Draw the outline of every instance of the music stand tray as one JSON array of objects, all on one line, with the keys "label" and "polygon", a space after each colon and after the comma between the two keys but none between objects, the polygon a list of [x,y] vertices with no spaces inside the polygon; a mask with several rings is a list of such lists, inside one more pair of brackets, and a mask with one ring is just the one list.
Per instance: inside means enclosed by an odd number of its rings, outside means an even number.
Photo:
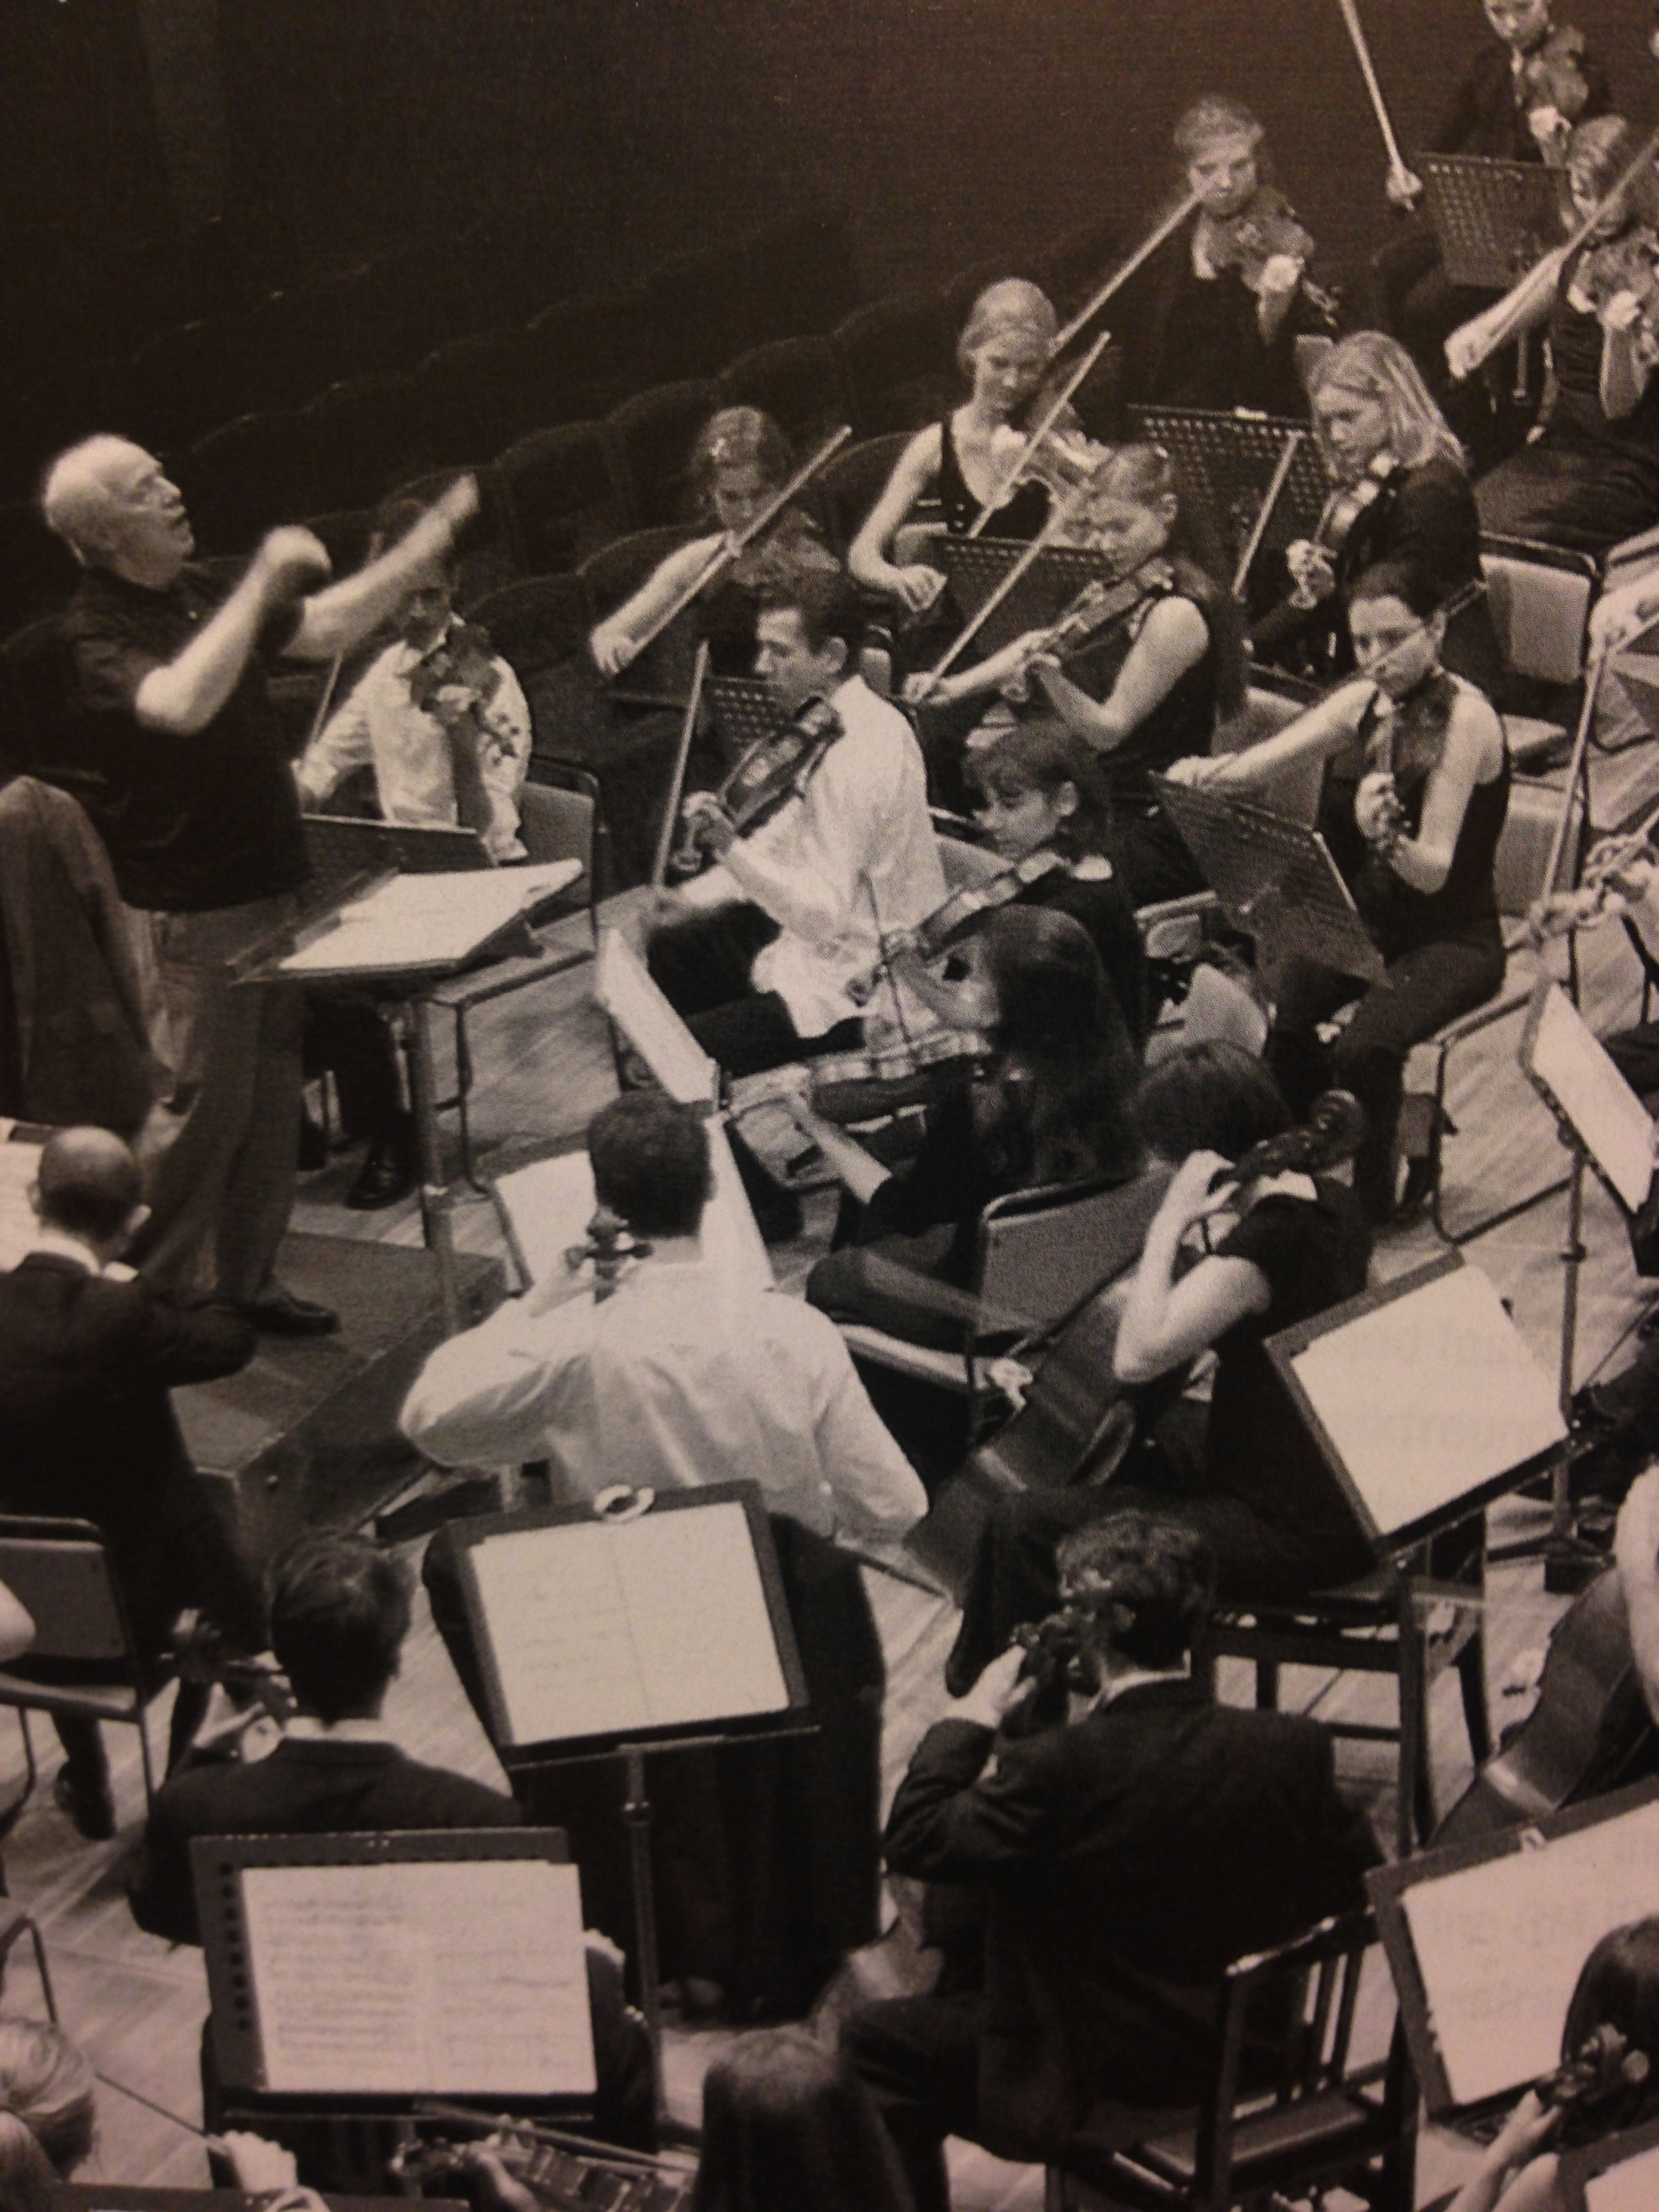
[{"label": "music stand tray", "polygon": [[1425,211],[1437,239],[1443,272],[1453,285],[1505,292],[1560,240],[1560,173],[1544,165],[1468,155],[1425,154],[1419,157],[1418,171],[1425,185]]},{"label": "music stand tray", "polygon": [[1559,985],[1541,974],[1528,1008],[1518,1057],[1522,1073],[1553,1115],[1565,1142],[1581,1152],[1627,1223],[1632,1223],[1650,1194],[1654,1170],[1654,1124],[1650,1115]]},{"label": "music stand tray", "polygon": [[1267,1356],[1306,1430],[1380,1561],[1411,1550],[1553,1464],[1567,1437],[1552,1380],[1539,1368],[1488,1279],[1455,1251],[1267,1340]]},{"label": "music stand tray", "polygon": [[1288,436],[1299,430],[1303,434],[1262,543],[1279,549],[1294,539],[1315,535],[1330,489],[1316,444],[1304,423],[1249,411],[1135,407],[1128,410],[1139,436],[1165,449],[1173,459],[1184,488],[1206,501],[1217,524],[1228,529],[1240,547],[1245,542],[1267,493]]},{"label": "music stand tray", "polygon": [[[1049,628],[1088,583],[1110,576],[1109,564],[1101,554],[1082,549],[1052,546],[1042,549],[972,641],[975,659],[987,659],[1028,631]],[[964,620],[971,620],[1004,581],[1012,568],[1031,551],[1028,543],[984,538],[946,537],[935,548],[938,562],[946,575],[949,589]]]},{"label": "music stand tray", "polygon": [[1319,833],[1289,817],[1221,792],[1159,778],[1158,797],[1233,927],[1255,939],[1273,965],[1294,957],[1370,985],[1386,973],[1383,957],[1367,932],[1346,885]]},{"label": "music stand tray", "polygon": [[372,878],[386,873],[417,873],[471,871],[493,866],[481,836],[476,829],[442,825],[401,824],[368,817],[307,813],[301,819],[312,878],[328,888],[366,876]]}]

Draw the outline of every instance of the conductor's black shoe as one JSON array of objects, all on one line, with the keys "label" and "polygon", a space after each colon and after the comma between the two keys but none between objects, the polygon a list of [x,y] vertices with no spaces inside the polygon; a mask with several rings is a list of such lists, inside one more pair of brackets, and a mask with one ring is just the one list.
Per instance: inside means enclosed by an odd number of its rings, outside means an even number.
[{"label": "conductor's black shoe", "polygon": [[301,1298],[282,1285],[273,1284],[257,1298],[240,1303],[236,1310],[262,1334],[295,1337],[322,1335],[337,1332],[340,1326],[339,1315],[324,1305]]},{"label": "conductor's black shoe", "polygon": [[394,1204],[407,1196],[416,1187],[416,1174],[410,1147],[399,1139],[372,1144],[362,1169],[343,1199],[346,1207],[355,1210],[376,1210]]},{"label": "conductor's black shoe", "polygon": [[85,1784],[66,1766],[55,1776],[53,1785],[54,1802],[85,1839],[100,1842],[110,1839],[116,1832],[115,1812],[107,1779]]}]

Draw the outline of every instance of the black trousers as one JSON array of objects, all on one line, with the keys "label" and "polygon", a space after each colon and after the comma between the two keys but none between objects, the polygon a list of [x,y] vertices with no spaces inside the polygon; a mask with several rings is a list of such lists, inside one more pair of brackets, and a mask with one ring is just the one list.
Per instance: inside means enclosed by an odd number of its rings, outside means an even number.
[{"label": "black trousers", "polygon": [[[1383,981],[1370,986],[1305,963],[1297,963],[1279,978],[1277,1017],[1264,1054],[1293,1111],[1302,1118],[1317,1093],[1334,1084],[1352,1091],[1366,1112],[1367,1133],[1355,1163],[1355,1188],[1373,1221],[1386,1221],[1393,1211],[1395,1146],[1402,1096],[1404,1066],[1410,1049],[1449,1022],[1485,1003],[1500,989],[1504,972],[1504,952],[1496,922],[1463,940],[1421,945],[1389,961]],[[1360,1005],[1332,1047],[1325,1047],[1316,1035],[1316,1025],[1358,998]]]},{"label": "black trousers", "polygon": [[922,1996],[882,2001],[862,2007],[846,2021],[841,2034],[842,2057],[871,2090],[906,2170],[917,2212],[951,2212],[943,2143],[948,2135],[974,2140],[979,2124],[978,2060],[986,2014],[985,1999],[970,1993],[956,1996]]},{"label": "black trousers", "polygon": [[862,1022],[853,1018],[814,1037],[800,1036],[781,995],[756,991],[750,975],[756,956],[780,934],[778,925],[752,903],[732,902],[671,922],[653,932],[647,951],[650,975],[700,1043],[730,1078],[761,1073],[805,1057],[854,1050],[862,1041]]}]

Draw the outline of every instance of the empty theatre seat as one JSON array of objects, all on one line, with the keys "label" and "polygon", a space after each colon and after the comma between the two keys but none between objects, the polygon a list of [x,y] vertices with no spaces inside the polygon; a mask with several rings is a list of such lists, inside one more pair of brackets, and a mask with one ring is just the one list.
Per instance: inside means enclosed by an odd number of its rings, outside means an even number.
[{"label": "empty theatre seat", "polygon": [[528,374],[536,404],[535,424],[541,428],[605,416],[617,402],[652,383],[654,374],[651,327],[642,287],[580,295],[548,305],[531,320],[525,333]]},{"label": "empty theatre seat", "polygon": [[637,527],[661,526],[686,519],[692,495],[687,472],[691,447],[697,432],[721,404],[718,386],[700,377],[652,388],[619,404],[606,420],[629,520]]},{"label": "empty theatre seat", "polygon": [[831,337],[856,431],[865,438],[899,430],[912,430],[939,417],[957,397],[953,356],[954,334],[946,332],[937,297],[930,294],[881,301],[854,311],[836,327]]},{"label": "empty theatre seat", "polygon": [[411,379],[384,374],[349,379],[331,387],[303,409],[301,418],[314,438],[320,459],[319,495],[310,503],[320,507],[374,504],[392,486],[431,469],[434,459],[426,447]]},{"label": "empty theatre seat", "polygon": [[317,428],[301,413],[269,413],[245,416],[222,425],[196,442],[175,469],[202,555],[234,554],[249,549],[267,530],[325,505],[327,472]]},{"label": "empty theatre seat", "polygon": [[7,635],[34,617],[60,608],[74,589],[79,568],[64,544],[46,529],[33,500],[23,500],[0,505],[0,637]]},{"label": "empty theatre seat", "polygon": [[746,405],[762,410],[781,426],[803,459],[848,417],[836,356],[826,340],[813,336],[777,339],[752,349],[730,363],[718,380],[722,406]]},{"label": "empty theatre seat", "polygon": [[[456,596],[462,602],[509,582],[525,571],[509,507],[495,470],[484,467],[471,470],[478,490],[478,509],[464,526],[456,542],[458,575]],[[462,472],[447,467],[398,482],[389,496],[415,500],[423,507],[431,507]]]},{"label": "empty theatre seat", "polygon": [[425,450],[437,463],[455,464],[488,459],[541,421],[525,334],[518,330],[497,330],[450,340],[426,357],[414,370],[415,404]]},{"label": "empty theatre seat", "polygon": [[899,429],[843,448],[814,481],[817,507],[823,514],[829,538],[834,550],[843,556],[874,505],[913,433]]},{"label": "empty theatre seat", "polygon": [[144,342],[135,352],[126,374],[125,424],[132,435],[155,447],[179,447],[250,410],[243,374],[245,332],[240,317],[220,316],[171,328]]},{"label": "empty theatre seat", "polygon": [[611,721],[604,686],[586,647],[592,621],[586,590],[574,574],[523,577],[465,605],[468,618],[487,629],[495,650],[514,669],[531,709],[536,754],[580,760],[593,758]]},{"label": "empty theatre seat", "polygon": [[494,469],[510,512],[520,563],[532,575],[575,568],[588,555],[622,533],[625,525],[625,501],[615,470],[610,440],[604,423],[580,421],[531,433],[499,456]]}]

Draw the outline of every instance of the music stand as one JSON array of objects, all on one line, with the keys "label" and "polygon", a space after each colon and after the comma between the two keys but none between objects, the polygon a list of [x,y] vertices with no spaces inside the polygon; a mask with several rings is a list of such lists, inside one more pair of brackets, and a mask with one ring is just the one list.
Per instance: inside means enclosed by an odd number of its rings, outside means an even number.
[{"label": "music stand", "polygon": [[1314,537],[1330,489],[1316,445],[1304,423],[1245,410],[1225,411],[1138,407],[1129,410],[1138,435],[1170,453],[1184,488],[1206,502],[1212,520],[1229,532],[1235,556],[1249,539],[1280,461],[1287,437],[1297,430],[1304,432],[1261,542],[1278,550],[1297,538]]},{"label": "music stand", "polygon": [[1654,1864],[1659,1862],[1659,1782],[1650,1781],[1468,1844],[1444,1847],[1367,1874],[1367,1883],[1396,1992],[1413,2067],[1431,2118],[1480,2136],[1527,2087],[1557,2067],[1567,2004],[1586,1957],[1601,1936],[1651,1912]]},{"label": "music stand", "polygon": [[362,877],[374,878],[385,873],[416,873],[473,871],[493,866],[481,835],[476,829],[440,825],[402,824],[360,817],[305,814],[302,823],[311,878],[329,890]]},{"label": "music stand", "polygon": [[483,1678],[491,1740],[509,1774],[610,1755],[623,1762],[640,1996],[660,2074],[662,2023],[658,1994],[659,1958],[645,1759],[648,1751],[809,1733],[816,1724],[759,1486],[744,1480],[659,1494],[619,1486],[592,1503],[472,1519],[455,1528],[462,1593]]},{"label": "music stand", "polygon": [[1424,210],[1436,236],[1445,275],[1454,286],[1505,292],[1560,239],[1562,173],[1544,165],[1471,155],[1425,153],[1416,164],[1425,188]]},{"label": "music stand", "polygon": [[[1110,576],[1110,566],[1102,555],[1085,549],[1046,546],[981,626],[975,641],[978,659],[985,659],[1030,630],[1050,628],[1088,583]],[[988,538],[945,537],[936,547],[936,558],[964,621],[971,620],[1004,581],[1014,564],[1030,552],[1029,544]]]},{"label": "music stand", "polygon": [[1159,777],[1158,794],[1233,927],[1257,940],[1259,959],[1270,976],[1294,957],[1370,985],[1386,973],[1382,956],[1370,938],[1322,836],[1304,824],[1213,787],[1192,787]]},{"label": "music stand", "polygon": [[550,2112],[589,2113],[597,2086],[578,1875],[562,1830],[497,1828],[422,1832],[193,1838],[190,1849],[210,1999],[210,2037],[228,2106],[295,2118],[400,2117],[416,2098],[436,2096],[481,2102],[485,2115],[507,2098]]},{"label": "music stand", "polygon": [[751,678],[726,678],[708,679],[703,690],[726,762],[733,765],[756,744],[773,736],[785,720],[764,684]]}]

